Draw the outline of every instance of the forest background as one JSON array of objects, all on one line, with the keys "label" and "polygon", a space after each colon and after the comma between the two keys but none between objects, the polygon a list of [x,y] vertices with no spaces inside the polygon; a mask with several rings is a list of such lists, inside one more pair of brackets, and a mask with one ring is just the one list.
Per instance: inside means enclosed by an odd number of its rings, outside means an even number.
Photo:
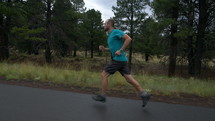
[{"label": "forest background", "polygon": [[[132,37],[133,40],[130,47],[127,50],[130,67],[134,73],[143,74],[141,73],[167,75],[171,77],[175,76],[186,77],[203,78],[207,80],[214,80],[215,76],[215,16],[215,2],[212,0],[162,0],[117,0],[117,6],[112,7],[115,16],[113,17],[117,23],[116,27],[123,30]],[[104,66],[110,58],[110,53],[103,53],[98,50],[98,45],[106,45],[107,36],[103,29],[104,22],[101,18],[101,12],[94,9],[87,10],[83,0],[0,0],[0,61],[13,63],[29,61],[42,65],[46,64],[61,65],[69,65],[73,68],[80,69],[81,65],[91,62],[88,66],[95,71],[101,71]],[[145,10],[148,5],[152,10],[152,15],[148,16]]]}]

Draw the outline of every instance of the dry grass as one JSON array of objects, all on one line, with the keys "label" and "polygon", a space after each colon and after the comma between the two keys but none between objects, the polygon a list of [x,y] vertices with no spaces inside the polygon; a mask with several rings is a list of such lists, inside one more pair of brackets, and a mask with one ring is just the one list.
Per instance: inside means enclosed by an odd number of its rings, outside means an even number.
[{"label": "dry grass", "polygon": [[[94,87],[98,88],[101,87],[100,72],[92,71],[87,68],[83,68],[79,70],[74,70],[70,68],[70,65],[62,67],[57,67],[50,65],[46,65],[40,66],[30,63],[26,63],[14,64],[4,63],[0,63],[0,76],[6,77],[8,79],[25,79],[33,81],[45,82],[49,82],[59,84],[70,86],[89,87]],[[165,76],[159,76],[143,74],[133,75],[137,79],[144,88],[155,93],[159,92],[167,95],[183,93],[188,94],[192,94],[200,96],[215,97],[215,80],[200,80],[192,78],[187,79],[181,78],[169,78]],[[123,77],[118,73],[117,73],[109,78],[109,88],[117,89],[125,91],[134,91],[132,87],[126,82],[125,82]]]}]

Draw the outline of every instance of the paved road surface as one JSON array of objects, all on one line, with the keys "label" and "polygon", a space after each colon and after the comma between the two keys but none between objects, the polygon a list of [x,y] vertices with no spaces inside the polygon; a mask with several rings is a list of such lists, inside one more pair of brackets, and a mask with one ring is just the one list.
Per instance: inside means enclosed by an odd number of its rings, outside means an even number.
[{"label": "paved road surface", "polygon": [[16,86],[10,85],[0,84],[0,121],[215,121],[215,108],[210,108],[196,107],[180,105],[161,103],[153,102],[149,102],[146,108],[142,109],[141,104],[142,104],[140,100],[133,100],[109,97],[106,103],[95,102],[91,99],[91,95],[81,94],[69,92],[57,91],[45,89],[41,89],[26,87]]}]

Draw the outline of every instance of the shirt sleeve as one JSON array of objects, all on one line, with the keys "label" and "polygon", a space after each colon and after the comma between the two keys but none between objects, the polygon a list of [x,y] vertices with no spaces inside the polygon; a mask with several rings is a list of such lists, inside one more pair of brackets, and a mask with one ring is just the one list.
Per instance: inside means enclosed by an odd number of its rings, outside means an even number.
[{"label": "shirt sleeve", "polygon": [[116,35],[118,39],[122,39],[122,36],[126,35],[125,34],[123,31],[119,30],[118,30]]}]

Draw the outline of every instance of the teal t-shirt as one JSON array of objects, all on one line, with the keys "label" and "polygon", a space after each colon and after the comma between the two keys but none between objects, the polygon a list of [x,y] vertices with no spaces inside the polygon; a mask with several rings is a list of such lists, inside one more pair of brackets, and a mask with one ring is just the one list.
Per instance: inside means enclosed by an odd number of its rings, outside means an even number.
[{"label": "teal t-shirt", "polygon": [[108,46],[110,50],[112,55],[112,59],[118,61],[128,61],[127,56],[126,58],[126,54],[125,52],[121,52],[123,53],[119,56],[115,54],[116,51],[121,49],[124,43],[124,39],[123,41],[122,36],[126,34],[122,31],[117,29],[114,29],[109,33],[107,43],[108,41]]}]

